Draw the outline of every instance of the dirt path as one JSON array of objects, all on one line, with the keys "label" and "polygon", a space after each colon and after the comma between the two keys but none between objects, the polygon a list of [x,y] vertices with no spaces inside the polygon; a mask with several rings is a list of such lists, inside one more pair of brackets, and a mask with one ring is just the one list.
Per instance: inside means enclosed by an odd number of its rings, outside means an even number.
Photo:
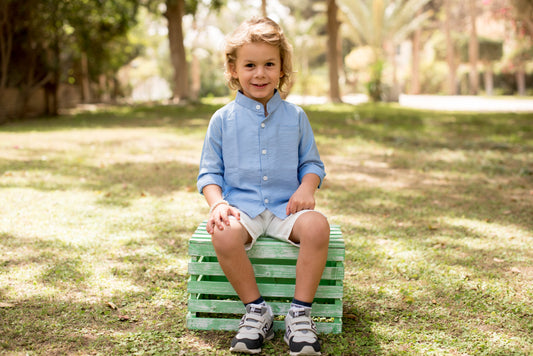
[{"label": "dirt path", "polygon": [[[455,111],[494,112],[529,112],[533,113],[533,99],[527,98],[511,97],[506,97],[502,96],[498,97],[468,96],[450,96],[428,95],[411,95],[401,94],[399,100],[399,104],[403,106],[421,109]],[[290,95],[287,100],[300,105],[321,104],[328,102],[326,97]],[[367,101],[367,96],[361,93],[356,95],[347,95],[343,97],[343,102],[354,104],[359,104]]]}]

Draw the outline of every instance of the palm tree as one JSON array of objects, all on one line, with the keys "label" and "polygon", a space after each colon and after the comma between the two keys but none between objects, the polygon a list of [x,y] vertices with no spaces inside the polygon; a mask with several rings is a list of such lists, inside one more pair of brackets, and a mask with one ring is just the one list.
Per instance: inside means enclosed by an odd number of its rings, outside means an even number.
[{"label": "palm tree", "polygon": [[418,12],[431,0],[408,0],[404,1],[394,0],[338,0],[340,9],[345,13],[348,23],[353,29],[354,39],[362,45],[367,45],[371,47],[374,53],[375,61],[371,68],[372,74],[368,89],[370,98],[377,101],[382,100],[382,78],[383,66],[387,56],[391,57],[394,53],[394,47],[398,44],[424,23],[430,16],[430,12]]}]

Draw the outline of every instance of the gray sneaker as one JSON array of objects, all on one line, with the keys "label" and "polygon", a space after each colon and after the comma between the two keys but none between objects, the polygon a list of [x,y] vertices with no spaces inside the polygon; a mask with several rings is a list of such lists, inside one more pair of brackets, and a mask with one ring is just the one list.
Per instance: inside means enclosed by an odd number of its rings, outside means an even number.
[{"label": "gray sneaker", "polygon": [[251,354],[256,354],[261,352],[261,348],[265,340],[269,340],[274,337],[273,324],[273,313],[270,307],[257,304],[250,304],[246,306],[246,313],[242,318],[239,325],[239,329],[237,335],[232,339],[231,344],[230,351],[235,352]]},{"label": "gray sneaker", "polygon": [[310,316],[311,310],[310,308],[290,308],[285,320],[285,326],[286,330],[284,338],[285,341],[289,346],[291,356],[308,355],[321,355],[321,349],[317,334],[317,330],[315,324]]}]

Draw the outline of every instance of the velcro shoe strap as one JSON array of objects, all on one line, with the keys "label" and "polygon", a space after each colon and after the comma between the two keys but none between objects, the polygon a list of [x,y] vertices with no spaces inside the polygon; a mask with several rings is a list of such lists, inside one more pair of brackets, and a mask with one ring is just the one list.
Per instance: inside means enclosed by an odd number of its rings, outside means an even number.
[{"label": "velcro shoe strap", "polygon": [[307,317],[297,317],[291,320],[291,330],[292,332],[303,331],[307,330],[316,333],[316,329],[314,326],[313,322]]},{"label": "velcro shoe strap", "polygon": [[240,327],[249,327],[260,328],[262,323],[261,323],[263,318],[261,316],[257,316],[252,314],[247,314],[245,317],[244,321],[241,325]]}]

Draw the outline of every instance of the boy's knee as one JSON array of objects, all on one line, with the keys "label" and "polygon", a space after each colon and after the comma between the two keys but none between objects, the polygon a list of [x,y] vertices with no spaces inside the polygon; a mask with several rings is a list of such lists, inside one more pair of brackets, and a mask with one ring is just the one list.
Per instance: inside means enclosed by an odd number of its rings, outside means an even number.
[{"label": "boy's knee", "polygon": [[224,230],[215,229],[215,230],[211,237],[212,242],[215,249],[222,248],[231,244],[235,242],[236,239],[231,236],[235,234],[226,229]]},{"label": "boy's knee", "polygon": [[242,231],[236,226],[232,225],[231,227],[227,227],[223,230],[216,229],[211,238],[214,248],[217,253],[229,253],[240,247],[244,246],[242,235]]},{"label": "boy's knee", "polygon": [[322,214],[318,212],[313,211],[303,215],[303,216],[307,218],[306,224],[308,224],[310,228],[311,229],[319,234],[325,234],[329,237],[330,228],[329,223],[326,217]]},{"label": "boy's knee", "polygon": [[318,247],[327,247],[329,243],[330,228],[329,223],[326,217],[320,213],[314,211],[302,215],[299,219],[298,223],[299,227],[300,243],[304,240],[317,246]]}]

